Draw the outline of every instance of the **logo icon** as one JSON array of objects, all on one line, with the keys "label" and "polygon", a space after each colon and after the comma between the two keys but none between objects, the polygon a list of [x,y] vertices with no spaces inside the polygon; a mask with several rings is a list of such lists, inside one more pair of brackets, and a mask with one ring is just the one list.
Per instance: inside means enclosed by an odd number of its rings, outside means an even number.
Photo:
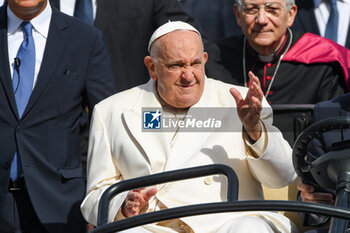
[{"label": "logo icon", "polygon": [[157,111],[144,111],[143,114],[143,128],[146,129],[160,129],[161,127],[161,113],[158,109]]}]

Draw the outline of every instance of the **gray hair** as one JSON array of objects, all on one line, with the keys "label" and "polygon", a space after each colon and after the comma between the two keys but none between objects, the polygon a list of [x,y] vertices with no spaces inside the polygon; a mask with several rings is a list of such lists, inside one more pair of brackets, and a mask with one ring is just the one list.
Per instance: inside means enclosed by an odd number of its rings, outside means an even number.
[{"label": "gray hair", "polygon": [[[287,9],[290,10],[291,6],[295,5],[295,0],[284,0],[287,6]],[[235,2],[238,6],[240,12],[241,11],[242,1],[243,0],[235,0]]]}]

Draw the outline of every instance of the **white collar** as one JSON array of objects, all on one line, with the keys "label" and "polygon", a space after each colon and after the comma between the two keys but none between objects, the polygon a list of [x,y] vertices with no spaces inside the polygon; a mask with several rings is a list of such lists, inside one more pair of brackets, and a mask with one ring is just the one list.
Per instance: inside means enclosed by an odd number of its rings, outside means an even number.
[{"label": "white collar", "polygon": [[[43,12],[34,18],[30,20],[31,23],[36,31],[46,38],[47,38],[49,29],[52,12],[52,9],[49,3],[49,1],[46,7]],[[11,34],[15,32],[19,27],[23,20],[19,18],[13,13],[9,7],[7,7],[8,23],[8,34]]]},{"label": "white collar", "polygon": [[258,54],[259,58],[261,61],[266,63],[267,62],[271,62],[274,58],[274,53],[266,56],[265,56]]},{"label": "white collar", "polygon": [[[314,7],[317,8],[321,2],[326,1],[324,0],[313,0],[314,2]],[[350,0],[337,0],[348,4],[350,4]]]}]

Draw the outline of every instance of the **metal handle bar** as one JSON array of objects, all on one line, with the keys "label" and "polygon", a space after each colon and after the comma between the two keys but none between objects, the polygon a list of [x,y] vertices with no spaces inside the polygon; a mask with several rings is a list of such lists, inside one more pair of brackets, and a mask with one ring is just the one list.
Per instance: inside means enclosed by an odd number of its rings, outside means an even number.
[{"label": "metal handle bar", "polygon": [[98,227],[89,233],[109,233],[116,232],[151,223],[166,220],[204,214],[208,214],[228,212],[249,211],[281,211],[304,212],[319,214],[342,218],[350,219],[350,210],[345,208],[336,207],[328,205],[295,201],[276,201],[272,200],[266,201],[263,200],[259,201],[242,201],[224,202],[204,204],[200,204],[161,210],[154,212],[139,215],[103,225]]},{"label": "metal handle bar", "polygon": [[[336,217],[350,219],[350,210],[348,209],[321,204],[293,201],[238,201],[238,180],[234,171],[228,166],[220,164],[216,164],[177,170],[126,180],[113,185],[105,191],[100,200],[98,216],[98,227],[90,233],[108,233],[115,232],[146,224],[165,220],[205,214],[228,212],[247,211],[284,211],[307,212],[325,215],[330,215]],[[224,174],[228,179],[228,185],[227,202],[208,203],[172,208],[144,214],[106,224],[108,216],[108,208],[110,199],[122,192],[142,187],[174,181],[204,176],[214,174]]]},{"label": "metal handle bar", "polygon": [[102,225],[107,223],[108,215],[108,209],[111,198],[120,193],[126,191],[158,184],[175,181],[199,177],[208,175],[217,174],[221,174],[225,175],[228,179],[228,185],[227,198],[228,202],[232,202],[238,199],[238,179],[235,173],[231,167],[221,164],[215,164],[211,165],[208,165],[163,172],[161,173],[140,177],[119,182],[111,186],[104,192],[102,196],[99,204],[98,215],[98,220],[97,222],[98,226]]}]

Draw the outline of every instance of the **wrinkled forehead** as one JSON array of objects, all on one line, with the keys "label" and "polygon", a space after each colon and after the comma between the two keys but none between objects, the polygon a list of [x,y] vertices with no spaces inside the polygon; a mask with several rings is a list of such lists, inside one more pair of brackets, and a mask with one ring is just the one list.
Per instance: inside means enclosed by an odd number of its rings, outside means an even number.
[{"label": "wrinkled forehead", "polygon": [[[171,47],[177,44],[187,44],[196,41],[202,48],[202,42],[201,35],[198,33],[194,31],[190,30],[179,29],[168,33],[158,38],[154,41],[153,42],[150,47],[150,51],[153,50],[153,47]],[[157,44],[157,46],[154,45]]]},{"label": "wrinkled forehead", "polygon": [[241,4],[249,3],[256,4],[262,4],[275,2],[276,3],[286,4],[287,2],[287,0],[236,0],[236,3]]},{"label": "wrinkled forehead", "polygon": [[203,52],[203,45],[201,37],[197,32],[190,30],[176,30],[162,36],[155,41],[153,43],[151,47],[151,55],[159,57],[166,57],[170,54],[178,53],[178,54],[182,53],[191,52],[197,52],[199,53]]},{"label": "wrinkled forehead", "polygon": [[174,43],[179,42],[188,42],[186,43],[192,42],[201,43],[201,38],[199,34],[193,31],[189,30],[177,30],[172,32],[171,32],[162,36],[163,37],[158,38],[159,42],[166,43],[170,43],[170,42]]},{"label": "wrinkled forehead", "polygon": [[159,38],[155,41],[156,46],[162,53],[166,53],[171,51],[172,50],[178,50],[179,52],[182,50],[194,50],[203,51],[203,46],[201,38],[201,36],[197,33],[193,31],[189,30],[178,30],[171,32]]}]

